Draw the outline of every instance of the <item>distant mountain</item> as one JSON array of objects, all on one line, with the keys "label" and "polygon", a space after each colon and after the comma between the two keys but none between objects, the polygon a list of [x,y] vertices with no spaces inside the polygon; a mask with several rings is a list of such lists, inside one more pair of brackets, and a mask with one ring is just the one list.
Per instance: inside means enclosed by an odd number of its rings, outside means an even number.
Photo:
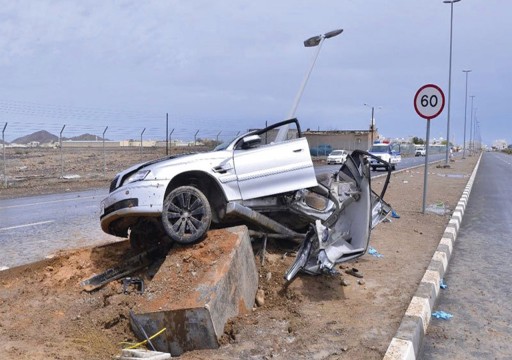
[{"label": "distant mountain", "polygon": [[38,142],[41,144],[55,142],[59,140],[58,136],[52,134],[45,130],[41,130],[33,133],[32,134],[20,137],[13,140],[12,143],[23,144],[27,144],[34,141]]},{"label": "distant mountain", "polygon": [[103,140],[101,136],[94,135],[86,133],[78,136],[72,137],[66,140],[81,141],[99,141]]},{"label": "distant mountain", "polygon": [[[23,144],[27,144],[34,141],[38,142],[41,144],[50,143],[59,141],[59,137],[48,132],[44,130],[41,130],[26,136],[20,137],[12,141],[12,143]],[[86,133],[81,135],[69,138],[62,137],[63,141],[69,140],[76,141],[101,141],[103,137]]]}]

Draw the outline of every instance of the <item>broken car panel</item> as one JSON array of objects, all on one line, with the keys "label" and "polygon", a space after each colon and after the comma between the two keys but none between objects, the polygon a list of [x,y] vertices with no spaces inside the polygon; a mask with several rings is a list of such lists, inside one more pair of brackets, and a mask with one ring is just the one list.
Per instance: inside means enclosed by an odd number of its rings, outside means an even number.
[{"label": "broken car panel", "polygon": [[392,211],[382,199],[383,193],[379,196],[371,190],[368,158],[371,154],[355,150],[336,173],[317,179],[306,138],[302,136],[298,120],[292,119],[274,124],[264,129],[252,131],[218,147],[212,152],[174,156],[133,166],[117,175],[112,182],[109,195],[102,201],[101,226],[106,233],[122,237],[129,237],[133,248],[146,248],[171,240],[185,245],[201,241],[212,224],[219,226],[242,220],[253,230],[253,234],[293,240],[301,246],[296,261],[285,276],[290,281],[299,270],[312,274],[331,272],[335,264],[362,256],[367,249],[371,229]]}]

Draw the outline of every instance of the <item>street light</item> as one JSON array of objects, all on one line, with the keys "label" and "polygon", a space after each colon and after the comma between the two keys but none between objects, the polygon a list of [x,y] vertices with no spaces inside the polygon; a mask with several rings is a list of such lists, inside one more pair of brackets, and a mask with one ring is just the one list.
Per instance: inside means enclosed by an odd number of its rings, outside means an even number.
[{"label": "street light", "polygon": [[[313,57],[311,65],[304,78],[297,94],[287,119],[291,119],[295,117],[295,113],[303,93],[308,80],[316,62],[324,40],[334,37],[342,33],[344,29],[338,29],[326,33],[322,35],[318,35],[310,38],[304,41],[304,47],[318,47],[316,52]],[[289,126],[284,126],[279,129],[279,131],[275,139],[276,142],[285,140],[288,134]]]},{"label": "street light", "polygon": [[[372,108],[371,119],[371,123],[370,127],[371,135],[371,142],[370,147],[373,146],[374,138],[375,125],[375,121],[374,117],[375,107],[365,103],[365,104],[362,105]],[[378,109],[381,109],[381,107],[378,107]]]},{"label": "street light", "polygon": [[471,104],[470,127],[470,142],[469,146],[470,150],[470,155],[472,152],[473,145],[472,147],[473,141],[473,107],[474,95],[471,95]]},{"label": "street light", "polygon": [[468,77],[468,73],[472,71],[473,70],[461,70],[465,73],[466,77],[465,97],[465,104],[464,123],[464,131],[463,150],[463,154],[462,158],[464,159],[465,158],[466,146],[466,128],[467,108],[467,101]]},{"label": "street light", "polygon": [[448,167],[449,156],[450,132],[450,115],[451,93],[451,77],[452,55],[452,44],[453,22],[453,4],[462,0],[445,0],[442,2],[450,4],[451,8],[450,34],[450,40],[449,63],[449,71],[448,94],[448,101],[447,106],[448,104],[447,121],[447,138],[446,151],[445,166]]},{"label": "street light", "polygon": [[311,65],[305,76],[297,94],[294,102],[288,117],[289,120],[294,117],[297,108],[303,93],[308,80],[316,62],[324,40],[334,37],[342,33],[344,29],[338,29],[326,33],[322,35],[318,35],[310,38],[304,41],[304,47],[317,47],[317,50],[313,57]]}]

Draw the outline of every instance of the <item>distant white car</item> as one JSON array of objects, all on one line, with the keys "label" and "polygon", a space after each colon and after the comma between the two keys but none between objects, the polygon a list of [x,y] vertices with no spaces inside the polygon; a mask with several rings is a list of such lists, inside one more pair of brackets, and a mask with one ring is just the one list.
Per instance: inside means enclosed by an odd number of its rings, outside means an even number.
[{"label": "distant white car", "polygon": [[426,151],[424,147],[421,147],[416,149],[415,154],[416,157],[421,156],[426,156]]},{"label": "distant white car", "polygon": [[346,161],[348,153],[344,150],[334,150],[328,155],[327,160],[327,164],[342,164]]}]

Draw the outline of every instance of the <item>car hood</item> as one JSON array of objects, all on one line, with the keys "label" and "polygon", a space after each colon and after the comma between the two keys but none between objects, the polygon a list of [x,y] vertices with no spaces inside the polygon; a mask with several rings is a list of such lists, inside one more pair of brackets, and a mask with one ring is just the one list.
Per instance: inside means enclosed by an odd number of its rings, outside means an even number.
[{"label": "car hood", "polygon": [[197,153],[193,153],[174,155],[159,159],[149,161],[137,164],[130,167],[117,174],[117,177],[123,177],[127,175],[143,169],[147,169],[156,172],[161,168],[168,168],[172,166],[180,166],[192,163],[208,162],[215,166],[218,163],[231,157],[232,153],[229,151],[212,151],[214,152]]}]

